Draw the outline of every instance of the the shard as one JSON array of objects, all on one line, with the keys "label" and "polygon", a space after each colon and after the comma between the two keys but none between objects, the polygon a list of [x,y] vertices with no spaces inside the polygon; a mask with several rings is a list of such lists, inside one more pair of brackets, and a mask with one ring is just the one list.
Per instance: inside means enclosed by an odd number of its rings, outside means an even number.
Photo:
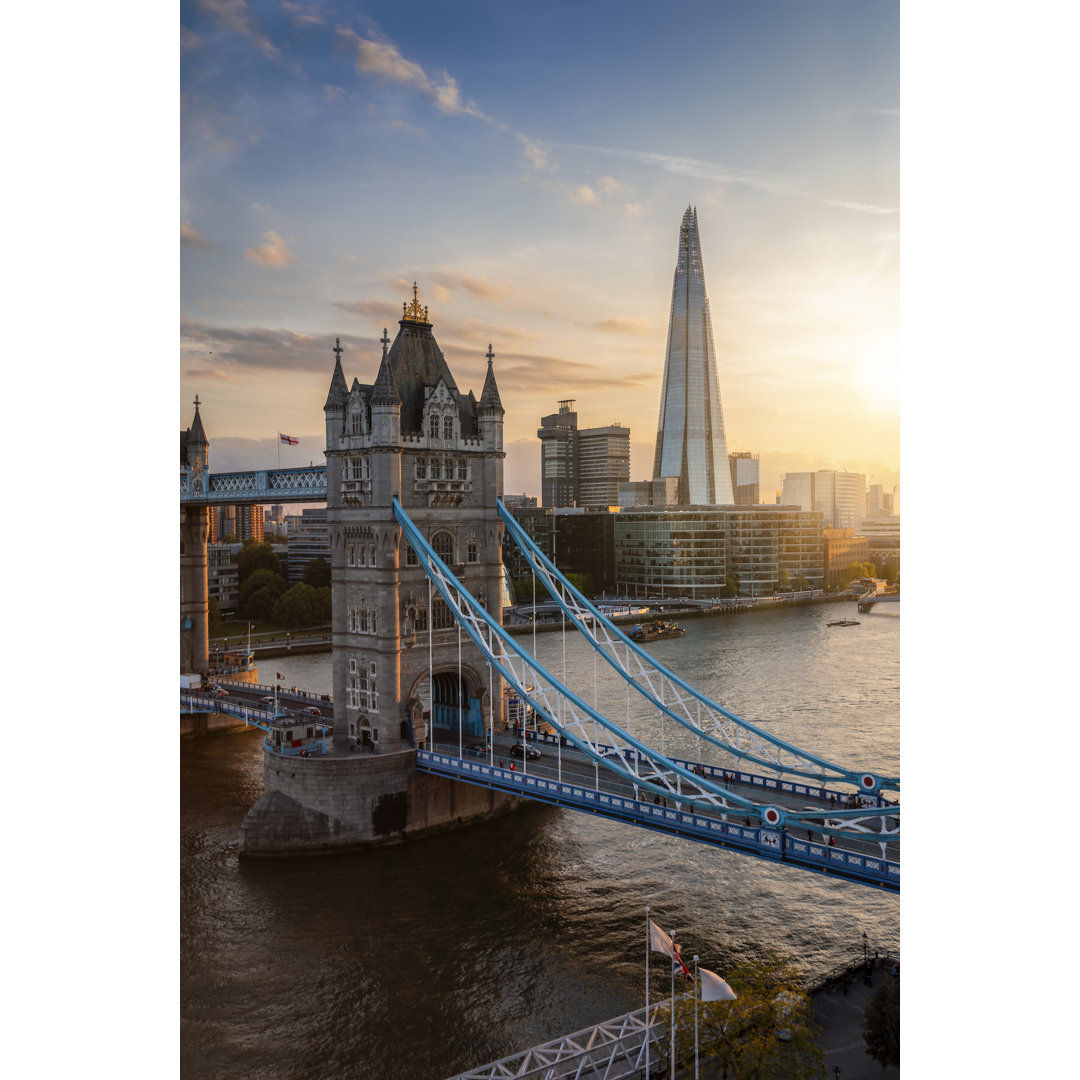
[{"label": "the shard", "polygon": [[718,505],[734,503],[708,298],[706,292],[696,211],[688,207],[682,219],[674,280],[653,473],[653,478],[678,477],[678,505]]}]

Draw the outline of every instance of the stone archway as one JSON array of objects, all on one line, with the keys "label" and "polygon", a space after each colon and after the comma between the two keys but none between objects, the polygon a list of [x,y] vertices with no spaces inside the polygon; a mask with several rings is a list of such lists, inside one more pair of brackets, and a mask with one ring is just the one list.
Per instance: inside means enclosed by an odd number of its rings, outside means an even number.
[{"label": "stone archway", "polygon": [[428,741],[456,744],[460,737],[468,741],[485,738],[487,731],[487,706],[488,691],[472,671],[464,667],[459,672],[456,666],[451,669],[436,670],[430,677],[426,671],[418,677],[411,691],[410,700],[419,703],[423,716],[428,722]]}]

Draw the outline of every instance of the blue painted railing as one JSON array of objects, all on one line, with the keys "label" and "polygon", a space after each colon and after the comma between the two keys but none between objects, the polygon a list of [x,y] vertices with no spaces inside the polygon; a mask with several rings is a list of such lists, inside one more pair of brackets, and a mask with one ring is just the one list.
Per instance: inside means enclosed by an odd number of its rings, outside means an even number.
[{"label": "blue painted railing", "polygon": [[794,837],[777,830],[722,821],[715,817],[651,803],[590,788],[586,785],[541,777],[522,770],[503,768],[434,751],[418,750],[417,767],[428,772],[482,786],[497,788],[525,797],[599,815],[721,847],[728,847],[765,860],[786,863],[895,892],[900,888],[900,866],[895,862]]}]

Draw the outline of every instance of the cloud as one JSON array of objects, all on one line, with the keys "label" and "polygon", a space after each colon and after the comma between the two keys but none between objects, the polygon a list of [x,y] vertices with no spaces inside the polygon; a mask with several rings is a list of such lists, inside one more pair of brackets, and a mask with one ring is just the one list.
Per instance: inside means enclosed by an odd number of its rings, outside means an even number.
[{"label": "cloud", "polygon": [[188,221],[183,221],[180,227],[180,236],[181,242],[197,247],[205,249],[209,249],[211,246],[195,229]]},{"label": "cloud", "polygon": [[546,149],[539,143],[519,133],[517,137],[523,148],[523,156],[527,164],[536,171],[550,171],[555,168]]},{"label": "cloud", "polygon": [[899,214],[899,208],[891,207],[883,207],[872,204],[843,200],[838,200],[822,197],[818,200],[827,205],[872,214]]},{"label": "cloud", "polygon": [[283,267],[292,261],[294,257],[289,251],[285,242],[275,231],[271,230],[262,235],[265,243],[257,247],[244,249],[244,255],[252,262],[267,267]]},{"label": "cloud", "polygon": [[400,308],[395,303],[378,300],[360,300],[351,302],[341,301],[332,301],[330,305],[350,314],[374,320],[388,326],[397,323],[402,317]]},{"label": "cloud", "polygon": [[[181,341],[182,359],[191,365],[213,363],[214,378],[233,381],[242,369],[329,373],[333,367],[332,349],[336,335],[313,335],[284,329],[212,327],[184,318],[181,322]],[[368,338],[339,335],[350,349],[369,350],[372,344]]]},{"label": "cloud", "polygon": [[642,213],[642,207],[640,203],[633,204],[624,204],[624,210],[627,216],[631,218],[640,218]]},{"label": "cloud", "polygon": [[294,28],[323,25],[325,20],[318,8],[314,5],[306,6],[286,0],[282,0],[280,7],[290,18]]},{"label": "cloud", "polygon": [[343,87],[331,84],[323,84],[322,90],[327,101],[331,103],[340,100],[346,96],[347,92]]},{"label": "cloud", "polygon": [[643,335],[651,335],[653,331],[652,323],[646,317],[630,317],[620,318],[616,317],[586,325],[607,333],[617,333]]},{"label": "cloud", "polygon": [[270,59],[280,62],[284,62],[279,49],[263,34],[255,28],[246,4],[245,0],[198,0],[199,7],[214,16],[223,26],[249,40],[261,54]]},{"label": "cloud", "polygon": [[201,38],[193,32],[181,26],[180,45],[182,52],[198,48],[202,46],[203,42]]},{"label": "cloud", "polygon": [[182,372],[182,377],[187,378],[197,378],[201,380],[206,380],[220,382],[235,383],[239,380],[233,375],[219,369],[205,368],[187,368]]},{"label": "cloud", "polygon": [[611,176],[601,177],[598,181],[599,185],[606,194],[621,189],[620,183]]},{"label": "cloud", "polygon": [[[540,377],[546,385],[558,385],[561,397],[573,397],[578,391],[595,390],[611,391],[612,374],[609,368],[564,359],[560,357],[508,352],[503,351],[496,359],[496,373],[500,391],[535,393]],[[619,372],[619,389],[653,386],[660,376],[654,371],[646,373]]]},{"label": "cloud", "polygon": [[449,73],[443,72],[436,78],[430,77],[419,64],[405,58],[392,42],[361,37],[349,30],[338,30],[339,36],[356,41],[356,70],[360,74],[419,91],[437,110],[447,115],[470,115],[488,120],[472,101],[466,103],[462,99],[459,84]]},{"label": "cloud", "polygon": [[488,301],[503,301],[509,298],[511,291],[506,285],[489,281],[485,279],[464,274],[457,274],[443,271],[439,271],[430,276],[437,284],[450,291],[463,290],[476,298]]},{"label": "cloud", "polygon": [[595,191],[587,184],[579,184],[573,188],[571,194],[575,201],[591,205],[597,205],[597,196]]}]

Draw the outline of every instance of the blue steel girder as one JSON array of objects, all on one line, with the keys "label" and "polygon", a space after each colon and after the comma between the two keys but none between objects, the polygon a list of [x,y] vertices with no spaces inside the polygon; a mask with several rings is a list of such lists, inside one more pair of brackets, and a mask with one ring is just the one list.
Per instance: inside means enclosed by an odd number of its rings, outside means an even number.
[{"label": "blue steel girder", "polygon": [[299,468],[258,470],[200,475],[182,471],[180,479],[180,501],[184,505],[265,504],[287,502],[317,503],[326,501],[327,488],[326,465]]},{"label": "blue steel girder", "polygon": [[[825,809],[812,815],[758,803],[731,791],[671,759],[636,738],[574,694],[511,637],[464,588],[440,558],[395,498],[392,511],[420,564],[458,622],[494,669],[555,729],[583,753],[630,784],[684,804],[704,806],[722,813],[738,811],[752,814],[771,827],[782,827],[788,820],[800,822],[839,816]],[[895,840],[884,832],[886,813],[895,816],[896,809],[864,808],[847,820],[852,836],[873,831],[874,839]],[[599,743],[600,729],[611,738],[613,745]]]},{"label": "blue steel girder", "polygon": [[706,697],[657,661],[602,614],[591,602],[569,583],[510,514],[500,499],[497,512],[536,575],[541,579],[568,619],[610,667],[653,707],[699,737],[730,754],[774,770],[820,780],[844,781],[867,793],[899,789],[899,777],[882,776],[868,770],[850,769],[790,744]]}]

